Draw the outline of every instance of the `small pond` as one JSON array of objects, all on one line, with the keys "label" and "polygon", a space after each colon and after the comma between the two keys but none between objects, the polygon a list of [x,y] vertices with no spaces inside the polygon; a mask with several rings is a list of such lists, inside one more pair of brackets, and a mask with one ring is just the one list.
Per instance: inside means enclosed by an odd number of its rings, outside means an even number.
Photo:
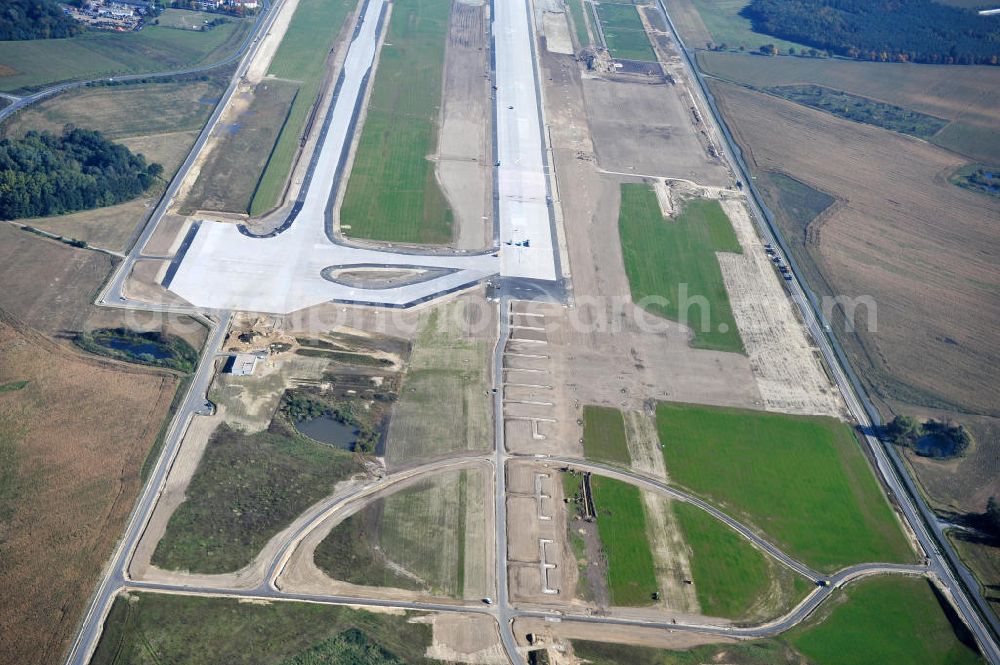
[{"label": "small pond", "polygon": [[358,437],[358,430],[352,425],[340,422],[330,416],[326,415],[308,420],[295,420],[295,427],[303,434],[315,440],[343,450],[351,451]]},{"label": "small pond", "polygon": [[132,354],[136,356],[147,354],[158,360],[168,359],[174,356],[168,349],[161,345],[147,341],[133,340],[115,337],[107,338],[99,337],[95,339],[98,344],[107,348]]}]

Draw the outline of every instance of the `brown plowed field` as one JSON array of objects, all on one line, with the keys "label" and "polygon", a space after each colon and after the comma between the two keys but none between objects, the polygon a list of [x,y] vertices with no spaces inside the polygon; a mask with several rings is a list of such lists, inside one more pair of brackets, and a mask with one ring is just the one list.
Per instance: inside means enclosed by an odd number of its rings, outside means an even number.
[{"label": "brown plowed field", "polygon": [[56,344],[0,312],[0,385],[27,380],[25,387],[0,393],[0,589],[0,662],[24,665],[61,662],[103,565],[115,545],[140,485],[139,469],[158,432],[178,383],[174,375],[88,357]]},{"label": "brown plowed field", "polygon": [[1000,217],[1000,201],[949,185],[944,176],[964,160],[921,141],[839,118],[728,84],[712,85],[753,169],[784,172],[841,200],[804,245],[804,233],[788,239],[813,262],[826,284],[813,285],[820,290],[853,297],[871,296],[878,305],[877,330],[859,324],[857,336],[843,336],[877,395],[908,402],[982,413],[995,413],[1000,402],[994,374],[1000,362],[994,323],[1000,319],[1000,269],[996,260],[1000,250],[995,221]]}]

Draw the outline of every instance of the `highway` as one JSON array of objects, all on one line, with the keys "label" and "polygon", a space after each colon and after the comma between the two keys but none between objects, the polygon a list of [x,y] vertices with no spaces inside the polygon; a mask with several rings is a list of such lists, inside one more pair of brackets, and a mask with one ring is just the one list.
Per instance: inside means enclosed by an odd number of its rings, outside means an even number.
[{"label": "highway", "polygon": [[701,105],[709,110],[709,116],[723,138],[722,151],[734,171],[746,185],[750,194],[747,198],[754,221],[763,239],[780,247],[786,261],[792,269],[794,279],[789,284],[791,296],[801,313],[811,335],[820,349],[851,414],[855,419],[875,460],[876,468],[903,516],[930,561],[930,568],[948,589],[959,613],[974,635],[985,657],[995,665],[1000,665],[1000,649],[997,642],[1000,624],[980,592],[978,582],[961,561],[891,445],[885,447],[874,433],[880,417],[865,395],[864,389],[836,341],[827,331],[829,327],[817,298],[799,278],[800,273],[784,239],[768,214],[740,152],[717,108],[700,71],[684,43],[662,1],[656,0],[693,81]]}]

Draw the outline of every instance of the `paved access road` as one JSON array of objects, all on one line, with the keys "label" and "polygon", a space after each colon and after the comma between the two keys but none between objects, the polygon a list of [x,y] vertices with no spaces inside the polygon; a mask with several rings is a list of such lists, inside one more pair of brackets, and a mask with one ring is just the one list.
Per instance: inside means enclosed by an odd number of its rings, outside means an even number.
[{"label": "paved access road", "polygon": [[948,589],[959,613],[974,635],[983,653],[992,664],[1000,665],[1000,648],[996,639],[1000,632],[1000,623],[983,597],[978,582],[961,561],[891,445],[884,446],[874,434],[873,423],[879,423],[878,413],[866,398],[863,387],[851,369],[849,361],[833,337],[828,334],[828,322],[824,319],[816,296],[801,282],[795,261],[778,229],[770,222],[748,169],[712,98],[701,73],[667,12],[662,0],[657,0],[684,63],[697,85],[694,90],[701,104],[710,111],[706,121],[714,123],[723,139],[721,147],[728,162],[746,185],[749,192],[748,200],[754,221],[763,239],[781,248],[786,261],[792,267],[794,278],[789,284],[792,297],[799,309],[810,333],[819,347],[852,415],[863,432],[865,440],[875,459],[877,470],[930,561],[930,567]]},{"label": "paved access road", "polygon": [[124,536],[112,557],[100,584],[84,618],[82,627],[72,647],[67,662],[84,665],[88,662],[100,636],[104,619],[114,598],[125,585],[127,568],[159,497],[190,421],[204,406],[208,388],[215,371],[216,350],[221,349],[230,324],[230,313],[218,313],[218,320],[214,322],[205,344],[203,353],[186,395],[173,420],[164,440],[164,447],[131,514]]}]

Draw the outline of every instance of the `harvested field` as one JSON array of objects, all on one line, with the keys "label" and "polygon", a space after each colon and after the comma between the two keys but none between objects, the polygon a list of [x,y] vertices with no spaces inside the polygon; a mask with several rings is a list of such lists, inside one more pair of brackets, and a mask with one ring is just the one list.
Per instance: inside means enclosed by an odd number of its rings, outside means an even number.
[{"label": "harvested field", "polygon": [[121,33],[94,31],[73,38],[0,42],[0,64],[16,72],[0,77],[0,90],[10,92],[38,88],[52,83],[81,79],[92,79],[121,74],[135,74],[181,69],[220,60],[236,50],[254,23],[248,19],[232,19],[227,23],[207,32],[199,32],[149,25],[139,32]]},{"label": "harvested field", "polygon": [[[1000,202],[949,184],[944,176],[963,162],[958,158],[924,143],[879,129],[844,121],[829,115],[731,85],[712,85],[753,170],[792,172],[803,184],[837,197],[842,202],[804,229],[796,219],[777,218],[809,284],[822,295],[871,298],[877,307],[877,318],[864,303],[858,308],[856,332],[846,334],[838,320],[833,328],[875,396],[916,404],[990,414],[996,412],[997,392],[993,376],[1000,363],[992,326],[1000,317],[1000,303],[993,294],[1000,285],[1000,271],[990,257],[1000,254],[1000,243],[992,222],[1000,213]],[[813,146],[807,153],[795,148],[805,144]]]},{"label": "harvested field", "polygon": [[17,113],[3,124],[3,132],[5,137],[20,137],[30,130],[60,133],[66,124],[97,130],[112,139],[198,130],[202,127],[225,88],[225,81],[220,77],[204,81],[200,80],[85,88],[42,100]]},{"label": "harvested field", "polygon": [[489,364],[490,338],[495,328],[490,321],[474,318],[484,314],[484,309],[467,300],[459,300],[424,310],[420,320],[420,332],[414,341],[409,363],[389,427],[386,449],[386,460],[389,467],[394,468],[421,460],[466,450],[488,450],[492,445],[492,425]]},{"label": "harvested field", "polygon": [[92,665],[154,665],[165,662],[210,665],[221,662],[237,662],[256,665],[272,664],[291,665],[320,662],[367,662],[373,649],[378,655],[378,662],[393,665],[408,663],[423,665],[436,662],[425,658],[424,653],[431,646],[432,628],[427,622],[414,620],[422,615],[402,613],[375,613],[341,607],[304,603],[246,603],[233,599],[196,597],[162,594],[129,594],[116,599],[106,622],[104,632],[91,661]]},{"label": "harvested field", "polygon": [[708,155],[708,140],[695,125],[688,98],[679,87],[603,79],[590,77],[581,81],[587,108],[586,122],[592,134],[594,151],[601,168],[611,171],[686,179],[705,185],[729,185],[729,175],[721,161]]},{"label": "harvested field", "polygon": [[[791,416],[742,410],[662,403],[657,407],[657,422],[667,469],[673,482],[707,498],[739,518],[748,521],[789,554],[820,570],[831,571],[851,564],[872,561],[910,561],[915,557],[849,425],[831,418]],[[818,515],[822,515],[823,529],[816,528]]]},{"label": "harvested field", "polygon": [[[315,564],[331,577],[359,585],[396,587],[452,597],[483,597],[487,541],[482,514],[487,498],[484,471],[476,470],[442,473],[371,503],[336,526],[315,549]],[[478,573],[466,588],[466,573],[471,570]],[[475,519],[468,513],[475,507]]]},{"label": "harvested field", "polygon": [[94,297],[113,266],[113,259],[106,255],[91,251],[78,250],[58,242],[44,239],[6,224],[0,224],[0,280],[4,287],[0,292],[0,309],[12,314],[34,329],[53,336],[81,330],[88,315],[98,310],[92,304]]},{"label": "harvested field", "polygon": [[340,37],[348,29],[349,19],[357,4],[357,0],[298,0],[297,6],[268,70],[268,76],[298,82],[300,86],[287,114],[285,122],[271,152],[250,206],[251,214],[258,215],[268,211],[278,204],[308,125],[325,79],[330,75],[330,60]]},{"label": "harvested field", "polygon": [[845,60],[820,60],[808,58],[766,58],[730,53],[704,52],[698,54],[699,64],[706,72],[723,79],[759,88],[776,86],[813,84],[858,95],[948,120],[950,124],[932,137],[931,141],[939,146],[988,163],[1000,161],[1000,120],[995,111],[1000,102],[1000,71],[991,66],[945,67],[926,65],[858,62]]},{"label": "harvested field", "polygon": [[394,4],[385,40],[393,46],[381,49],[366,114],[340,211],[340,229],[347,236],[394,242],[417,243],[445,243],[451,241],[453,214],[435,176],[433,164],[426,158],[436,150],[446,41],[452,4],[449,0],[428,0],[409,2],[405,1]]},{"label": "harvested field", "polygon": [[140,485],[140,467],[160,428],[177,385],[176,375],[86,356],[57,345],[0,312],[0,385],[28,381],[22,388],[0,393],[0,561],[0,580],[5,590],[0,600],[0,661],[25,664],[61,662],[103,565],[118,539]]},{"label": "harvested field", "polygon": [[[696,200],[687,203],[680,214],[669,220],[664,219],[653,188],[644,184],[623,184],[619,226],[625,270],[630,282],[633,301],[652,313],[687,325],[693,332],[692,347],[741,353],[744,349],[715,254],[724,252],[741,253],[742,249],[726,215],[717,201]],[[692,314],[692,307],[696,308],[698,314]]]},{"label": "harvested field", "polygon": [[188,192],[183,207],[188,210],[213,210],[241,213],[249,212],[250,204],[279,133],[283,130],[291,107],[299,89],[297,84],[286,81],[266,79],[252,89],[244,90],[235,96],[227,113],[227,122],[220,122],[215,129],[215,143],[199,170],[199,175]]}]

